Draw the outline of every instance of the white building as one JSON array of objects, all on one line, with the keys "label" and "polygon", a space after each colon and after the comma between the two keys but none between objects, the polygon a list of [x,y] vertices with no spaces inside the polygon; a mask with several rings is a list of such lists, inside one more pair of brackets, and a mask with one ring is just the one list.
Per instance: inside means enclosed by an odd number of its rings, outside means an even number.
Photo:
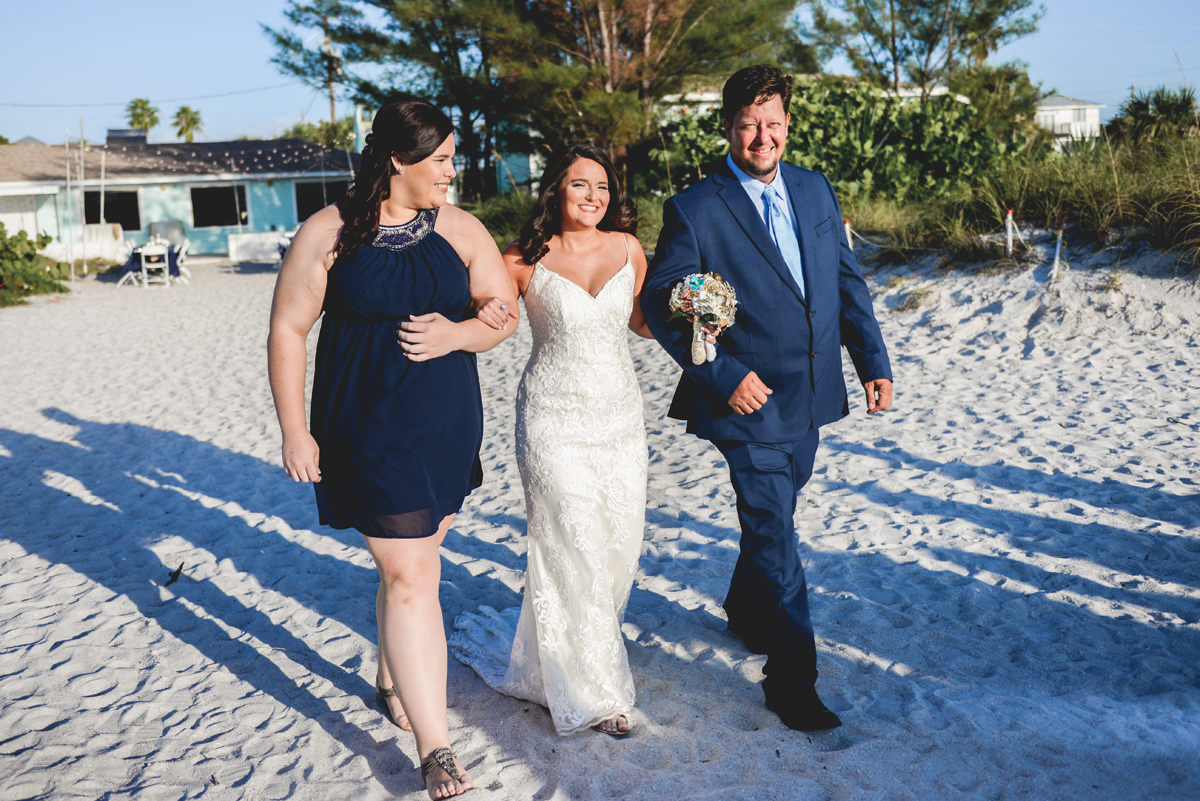
[{"label": "white building", "polygon": [[1054,148],[1061,151],[1063,141],[1097,138],[1101,131],[1100,110],[1107,107],[1103,104],[1093,103],[1057,94],[1053,94],[1043,98],[1036,107],[1036,122],[1053,133],[1055,137]]}]

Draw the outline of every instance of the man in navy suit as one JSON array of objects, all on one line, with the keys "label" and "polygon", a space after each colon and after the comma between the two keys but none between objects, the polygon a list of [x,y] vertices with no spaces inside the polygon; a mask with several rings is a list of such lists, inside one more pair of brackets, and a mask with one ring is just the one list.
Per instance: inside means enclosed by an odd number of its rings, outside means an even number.
[{"label": "man in navy suit", "polygon": [[[788,131],[792,79],[769,65],[753,65],[734,74],[723,88],[723,125],[731,150],[722,169],[666,202],[654,260],[646,276],[641,305],[652,333],[684,370],[668,415],[687,421],[689,432],[711,441],[728,462],[741,529],[740,553],[724,604],[729,630],[742,638],[750,652],[768,654],[763,685],[767,705],[790,728],[813,732],[840,726],[840,718],[824,706],[816,692],[816,651],[794,521],[797,494],[812,474],[820,426],[838,420],[850,412],[839,350],[846,347],[865,391],[868,415],[888,409],[893,399],[890,364],[865,281],[842,231],[840,206],[827,177],[781,162]],[[738,293],[736,325],[720,336],[716,360],[698,366],[691,362],[691,323],[669,320],[668,300],[673,287],[688,274],[718,272]]]}]

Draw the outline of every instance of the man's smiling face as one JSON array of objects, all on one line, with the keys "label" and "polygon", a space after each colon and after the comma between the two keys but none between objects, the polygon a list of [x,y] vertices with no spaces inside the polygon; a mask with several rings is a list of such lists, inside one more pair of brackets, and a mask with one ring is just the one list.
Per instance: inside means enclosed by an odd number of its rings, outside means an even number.
[{"label": "man's smiling face", "polygon": [[783,108],[782,98],[777,94],[742,108],[733,121],[725,120],[723,124],[730,146],[731,157],[740,169],[766,183],[772,180],[785,146],[790,118]]}]

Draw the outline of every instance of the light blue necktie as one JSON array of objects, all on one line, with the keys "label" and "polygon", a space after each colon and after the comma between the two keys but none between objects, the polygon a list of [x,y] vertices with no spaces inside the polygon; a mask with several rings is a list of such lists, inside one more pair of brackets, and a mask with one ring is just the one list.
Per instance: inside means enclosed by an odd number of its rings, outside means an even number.
[{"label": "light blue necktie", "polygon": [[781,200],[772,186],[766,186],[762,195],[765,207],[767,227],[775,243],[800,290],[801,298],[805,298],[805,288],[802,267],[802,260],[797,237],[789,221],[780,208]]}]

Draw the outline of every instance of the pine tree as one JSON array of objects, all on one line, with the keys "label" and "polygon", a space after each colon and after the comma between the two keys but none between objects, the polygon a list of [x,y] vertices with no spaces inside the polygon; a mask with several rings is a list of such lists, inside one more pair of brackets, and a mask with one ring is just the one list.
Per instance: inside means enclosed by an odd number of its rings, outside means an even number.
[{"label": "pine tree", "polygon": [[[515,98],[530,111],[538,127],[552,143],[592,139],[619,158],[633,141],[650,135],[659,101],[665,96],[683,92],[691,82],[721,86],[730,72],[759,60],[777,61],[785,52],[794,63],[805,50],[790,24],[795,5],[794,0],[748,0],[736,4],[710,0],[604,0],[583,4],[559,0],[542,0],[528,4],[524,15],[527,34],[517,42],[509,42],[503,56]],[[816,60],[810,49],[802,62],[815,68]]]},{"label": "pine tree", "polygon": [[496,150],[508,142],[503,138],[514,130],[520,111],[508,90],[508,78],[498,70],[497,53],[502,43],[517,36],[519,2],[499,3],[492,0],[369,0],[388,21],[383,28],[360,24],[339,33],[347,60],[390,67],[381,79],[356,81],[358,96],[379,105],[401,93],[416,93],[451,113],[455,119],[458,151],[462,158],[462,196],[475,200],[495,193],[497,184],[492,160]]},{"label": "pine tree", "polygon": [[878,85],[901,91],[901,73],[920,86],[923,97],[956,70],[983,63],[988,55],[1004,44],[1036,31],[1038,21],[1045,12],[1041,7],[1026,17],[1035,0],[811,0],[813,11],[813,33],[825,56],[839,51],[846,56],[858,74]]},{"label": "pine tree", "polygon": [[335,86],[350,80],[343,70],[343,60],[334,47],[339,31],[353,26],[362,19],[362,13],[357,8],[338,0],[315,0],[307,5],[290,0],[283,14],[294,26],[319,30],[324,38],[319,49],[309,48],[301,37],[294,33],[275,30],[265,25],[260,26],[276,45],[276,55],[272,60],[283,73],[297,76],[310,85],[327,91],[330,105],[330,125],[336,125]]}]

